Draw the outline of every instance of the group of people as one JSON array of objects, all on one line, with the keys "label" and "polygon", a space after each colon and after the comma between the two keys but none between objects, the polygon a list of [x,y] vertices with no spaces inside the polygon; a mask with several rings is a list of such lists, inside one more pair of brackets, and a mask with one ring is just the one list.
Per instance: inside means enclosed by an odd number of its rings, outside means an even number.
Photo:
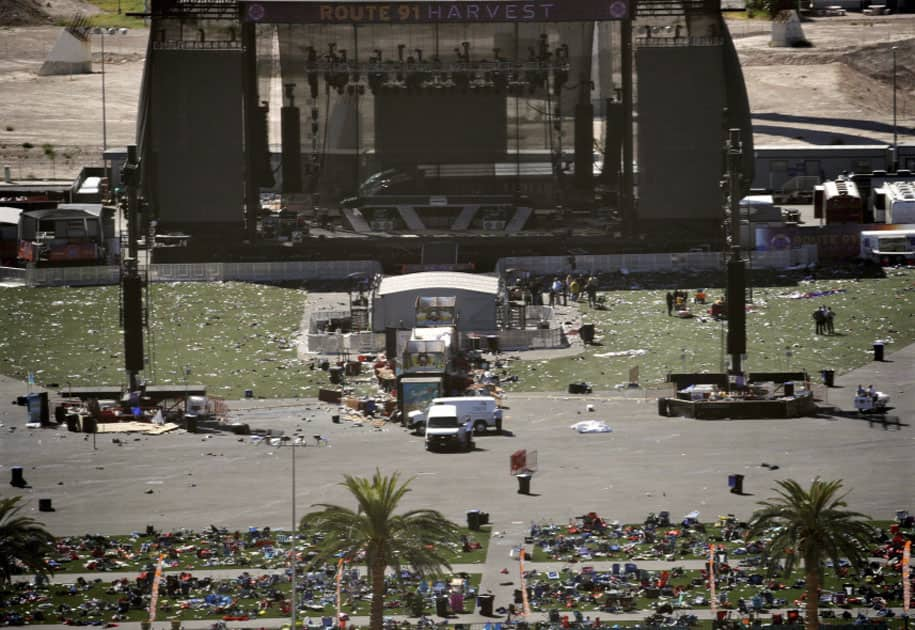
[{"label": "group of people", "polygon": [[[672,292],[667,292],[666,297],[667,312],[669,317],[675,311],[687,310],[688,293],[684,290],[676,289]],[[700,288],[695,292],[693,300],[697,304],[705,304],[707,297],[705,290]]]},{"label": "group of people", "polygon": [[567,305],[570,297],[573,303],[578,302],[583,296],[587,297],[588,305],[593,308],[597,303],[598,280],[594,275],[589,276],[568,274],[563,280],[560,276],[555,276],[549,284],[547,288],[550,306]]},{"label": "group of people", "polygon": [[835,315],[831,308],[824,305],[814,311],[813,316],[815,323],[815,333],[818,335],[823,334],[834,335],[834,319]]},{"label": "group of people", "polygon": [[563,277],[558,275],[554,276],[547,276],[541,279],[531,278],[528,273],[518,279],[518,284],[512,290],[511,299],[524,300],[533,305],[544,305],[544,294],[547,294],[549,306],[567,306],[570,299],[574,304],[586,296],[589,307],[595,308],[597,303],[598,278],[594,275],[578,275],[571,273]]}]

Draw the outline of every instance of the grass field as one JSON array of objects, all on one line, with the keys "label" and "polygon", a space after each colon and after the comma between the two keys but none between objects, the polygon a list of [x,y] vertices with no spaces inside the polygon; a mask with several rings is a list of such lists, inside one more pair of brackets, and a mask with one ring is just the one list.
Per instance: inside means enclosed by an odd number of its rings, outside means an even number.
[{"label": "grass field", "polygon": [[[818,280],[792,285],[755,287],[747,316],[747,356],[743,367],[748,371],[806,370],[816,379],[823,368],[842,373],[872,360],[874,340],[887,340],[887,352],[915,341],[915,273],[911,270],[891,271],[886,278]],[[695,318],[687,319],[666,316],[665,290],[622,290],[604,293],[607,310],[593,310],[582,303],[583,320],[595,324],[597,345],[591,345],[579,356],[540,361],[507,361],[506,375],[519,377],[516,382],[503,385],[510,391],[562,391],[570,382],[583,381],[590,382],[595,390],[606,390],[627,382],[630,368],[638,366],[642,385],[661,384],[668,372],[717,372],[723,369],[726,324],[707,317],[707,307],[691,305]],[[815,335],[812,312],[822,304],[830,306],[836,314],[835,336]],[[790,296],[823,291],[837,291],[822,298],[794,298]],[[713,299],[724,294],[720,288],[709,290]],[[605,356],[616,352],[630,352],[630,356]]]},{"label": "grass field", "polygon": [[[213,397],[240,398],[246,388],[265,398],[315,396],[319,387],[328,384],[328,375],[297,358],[295,346],[307,294],[303,289],[240,283],[179,283],[152,285],[150,295],[147,381],[159,385],[182,385],[189,368],[188,383],[205,384]],[[892,270],[885,278],[823,280],[755,288],[747,319],[748,351],[745,366],[749,371],[808,370],[815,379],[822,368],[844,372],[871,360],[874,340],[887,340],[887,352],[915,341],[915,270]],[[596,343],[577,356],[537,361],[512,361],[510,353],[505,356],[503,376],[517,376],[517,382],[504,383],[509,391],[564,391],[570,381],[587,381],[600,391],[628,381],[629,369],[638,365],[642,385],[661,384],[667,371],[719,371],[722,366],[724,325],[704,316],[687,319],[667,317],[663,289],[629,289],[601,292],[608,310],[592,310],[582,303],[583,320],[596,324]],[[31,370],[40,385],[81,386],[124,383],[122,334],[119,329],[119,287],[0,289],[0,373],[25,380]],[[836,336],[815,335],[811,312],[822,303],[836,311]],[[822,298],[791,298],[802,293],[835,291]],[[630,352],[636,356],[606,356],[612,352]],[[709,290],[713,298],[722,294],[720,289]]]},{"label": "grass field", "polygon": [[[207,384],[210,395],[240,399],[245,389],[253,388],[257,395],[268,397],[290,397],[315,393],[319,377],[297,360],[295,339],[302,316],[307,293],[303,290],[244,283],[179,283],[151,285],[149,311],[150,330],[145,347],[150,360],[144,375],[151,384],[178,385],[185,383],[185,368],[190,369],[187,382]],[[6,332],[0,342],[0,372],[24,380],[29,371],[35,372],[37,383],[79,386],[126,383],[123,368],[123,339],[119,326],[119,290],[117,286],[82,288],[5,289],[0,292],[0,328]]]}]

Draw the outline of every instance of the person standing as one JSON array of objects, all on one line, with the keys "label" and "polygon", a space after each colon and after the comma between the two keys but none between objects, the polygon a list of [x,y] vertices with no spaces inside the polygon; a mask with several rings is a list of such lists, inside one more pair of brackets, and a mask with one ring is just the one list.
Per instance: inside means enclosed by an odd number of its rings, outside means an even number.
[{"label": "person standing", "polygon": [[588,303],[590,308],[596,308],[597,284],[597,279],[593,275],[588,278],[586,283],[585,288],[588,298]]},{"label": "person standing", "polygon": [[823,309],[822,306],[814,311],[813,316],[814,321],[815,319],[815,334],[819,335],[823,334],[825,321]]},{"label": "person standing", "polygon": [[832,335],[834,334],[834,319],[835,315],[831,308],[832,307],[827,307],[825,313],[824,312],[826,329],[827,334]]},{"label": "person standing", "polygon": [[579,300],[581,289],[580,283],[578,279],[573,276],[569,285],[569,290],[573,303],[578,302]]},{"label": "person standing", "polygon": [[550,286],[550,291],[549,298],[550,306],[554,306],[558,305],[559,296],[562,291],[562,282],[557,275],[553,280]]},{"label": "person standing", "polygon": [[669,290],[666,295],[666,300],[667,310],[668,316],[671,316],[673,308],[674,298],[673,294]]}]

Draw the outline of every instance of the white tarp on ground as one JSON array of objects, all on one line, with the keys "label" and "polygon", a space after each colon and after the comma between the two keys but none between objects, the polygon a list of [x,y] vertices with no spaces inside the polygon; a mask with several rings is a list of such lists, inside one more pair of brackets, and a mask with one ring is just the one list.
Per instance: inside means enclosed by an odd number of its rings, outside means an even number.
[{"label": "white tarp on ground", "polygon": [[575,430],[579,433],[607,433],[612,432],[612,428],[603,421],[593,420],[587,420],[578,422],[570,426],[571,429]]}]

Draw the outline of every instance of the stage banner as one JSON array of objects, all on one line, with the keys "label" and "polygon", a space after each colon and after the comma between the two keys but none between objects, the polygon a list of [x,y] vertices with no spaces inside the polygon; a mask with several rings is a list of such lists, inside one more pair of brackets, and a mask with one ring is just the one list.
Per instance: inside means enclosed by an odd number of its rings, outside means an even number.
[{"label": "stage banner", "polygon": [[708,567],[709,589],[710,596],[709,598],[710,608],[713,613],[716,613],[718,605],[715,588],[715,575],[714,571],[715,563],[715,545],[711,543],[709,551]]},{"label": "stage banner", "polygon": [[554,0],[529,0],[525,1],[495,0],[477,2],[465,0],[430,0],[414,2],[295,2],[275,0],[271,1],[248,1],[240,3],[242,20],[248,22],[314,24],[386,24],[461,23],[530,23],[612,21],[629,19],[631,11],[628,0],[581,0],[558,2]]},{"label": "stage banner", "polygon": [[903,597],[903,609],[908,615],[911,597],[911,579],[910,575],[911,547],[911,541],[906,541],[904,548],[902,563]]},{"label": "stage banner", "polygon": [[164,558],[164,554],[160,554],[154,575],[151,592],[149,612],[149,622],[151,623],[155,621],[158,598],[159,584],[162,574],[162,569]]},{"label": "stage banner", "polygon": [[341,614],[341,583],[344,565],[344,559],[341,557],[338,562],[338,567],[336,577],[336,607],[337,619],[339,619]]}]

